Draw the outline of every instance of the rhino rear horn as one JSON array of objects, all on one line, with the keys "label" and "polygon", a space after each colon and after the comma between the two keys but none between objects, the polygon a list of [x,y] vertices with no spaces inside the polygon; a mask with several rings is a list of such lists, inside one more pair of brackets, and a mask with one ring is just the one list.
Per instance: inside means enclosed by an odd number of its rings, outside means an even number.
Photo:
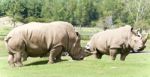
[{"label": "rhino rear horn", "polygon": [[142,40],[144,44],[145,44],[148,38],[148,34],[149,36],[148,32],[143,38]]}]

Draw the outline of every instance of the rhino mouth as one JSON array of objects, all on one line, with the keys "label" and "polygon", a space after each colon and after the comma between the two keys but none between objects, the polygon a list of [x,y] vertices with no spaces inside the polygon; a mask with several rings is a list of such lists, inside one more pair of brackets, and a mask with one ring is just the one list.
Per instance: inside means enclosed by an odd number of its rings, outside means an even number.
[{"label": "rhino mouth", "polygon": [[144,50],[146,46],[144,46],[138,49],[132,49],[133,54],[134,53],[137,53],[143,51]]},{"label": "rhino mouth", "polygon": [[79,56],[74,56],[70,54],[68,55],[71,56],[72,59],[75,60],[83,60],[84,58],[84,56],[81,56],[77,55]]},{"label": "rhino mouth", "polygon": [[84,57],[79,57],[81,58],[73,58],[71,59],[79,61],[84,59]]},{"label": "rhino mouth", "polygon": [[139,52],[144,50],[146,47],[146,46],[141,47],[143,48],[138,49]]}]

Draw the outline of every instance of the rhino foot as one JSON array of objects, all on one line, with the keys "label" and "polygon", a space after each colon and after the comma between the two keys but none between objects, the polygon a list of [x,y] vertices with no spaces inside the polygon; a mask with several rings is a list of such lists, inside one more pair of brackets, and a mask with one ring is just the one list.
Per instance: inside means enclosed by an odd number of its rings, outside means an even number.
[{"label": "rhino foot", "polygon": [[56,62],[52,61],[49,61],[48,64],[54,64]]},{"label": "rhino foot", "polygon": [[101,59],[103,55],[104,54],[99,53],[101,52],[97,52],[94,54],[96,59]]},{"label": "rhino foot", "polygon": [[20,63],[16,63],[15,66],[18,67],[22,67],[23,65],[23,64],[19,62]]}]

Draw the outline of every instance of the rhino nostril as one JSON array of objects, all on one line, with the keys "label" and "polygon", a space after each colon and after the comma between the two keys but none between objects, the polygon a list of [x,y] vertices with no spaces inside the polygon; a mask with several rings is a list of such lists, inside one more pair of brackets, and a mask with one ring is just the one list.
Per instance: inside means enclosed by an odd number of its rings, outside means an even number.
[{"label": "rhino nostril", "polygon": [[144,47],[140,47],[137,49],[142,49]]}]

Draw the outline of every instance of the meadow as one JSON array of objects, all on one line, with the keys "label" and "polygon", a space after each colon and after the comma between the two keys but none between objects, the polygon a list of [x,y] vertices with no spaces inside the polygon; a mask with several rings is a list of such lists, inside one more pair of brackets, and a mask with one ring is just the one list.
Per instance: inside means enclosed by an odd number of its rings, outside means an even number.
[{"label": "meadow", "polygon": [[[47,58],[28,58],[28,60],[24,62],[23,61],[24,65],[23,67],[12,68],[8,65],[7,60],[7,51],[4,44],[3,40],[4,36],[12,29],[9,27],[0,27],[0,77],[150,77],[150,54],[148,53],[143,53],[129,54],[126,59],[126,61],[120,61],[119,58],[120,55],[118,55],[116,60],[114,61],[110,60],[110,57],[108,56],[103,56],[103,58],[101,59],[95,59],[94,56],[90,56],[81,61],[75,61],[73,60],[69,57],[68,56],[62,57],[63,61],[53,64],[47,64],[48,60]],[[81,28],[83,29],[78,29],[81,35],[83,40],[81,42],[83,47],[84,46],[85,46],[88,40],[87,38],[91,36],[93,33],[99,31],[99,29],[97,28]],[[150,45],[150,40],[148,40],[147,44],[147,48],[143,51],[149,52],[150,48],[149,43]],[[85,36],[83,37],[84,34],[89,36]],[[92,34],[91,35],[87,35],[90,34]]]}]

